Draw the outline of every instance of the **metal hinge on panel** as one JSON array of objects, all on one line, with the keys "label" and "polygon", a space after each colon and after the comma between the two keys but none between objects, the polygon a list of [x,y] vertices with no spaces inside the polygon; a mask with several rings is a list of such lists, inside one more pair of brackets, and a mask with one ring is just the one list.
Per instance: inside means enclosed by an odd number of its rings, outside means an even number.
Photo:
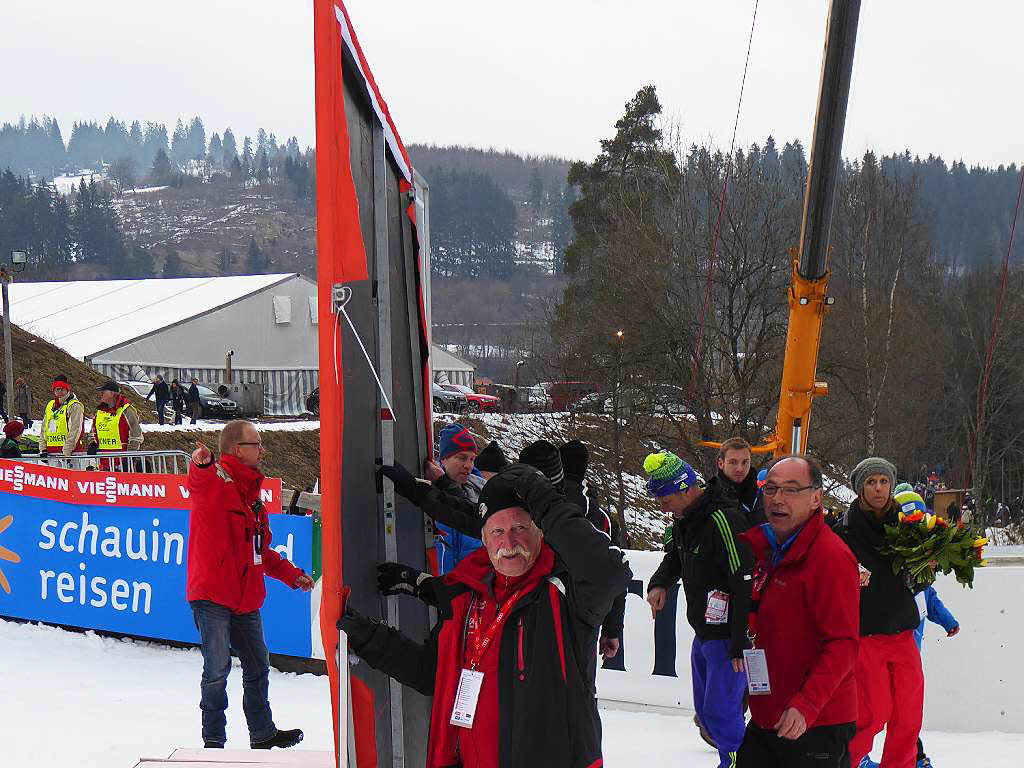
[{"label": "metal hinge on panel", "polygon": [[332,284],[331,295],[331,303],[332,313],[338,314],[352,297],[352,289],[348,286],[344,285],[340,283]]}]

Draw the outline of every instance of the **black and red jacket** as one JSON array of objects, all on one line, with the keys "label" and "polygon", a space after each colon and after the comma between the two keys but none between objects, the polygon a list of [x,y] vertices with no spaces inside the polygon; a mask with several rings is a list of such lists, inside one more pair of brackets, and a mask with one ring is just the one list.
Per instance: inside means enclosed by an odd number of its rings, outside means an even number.
[{"label": "black and red jacket", "polygon": [[[593,680],[586,670],[594,665],[598,630],[614,599],[631,575],[621,551],[591,525],[577,506],[553,491],[525,500],[552,551],[551,570],[516,601],[497,640],[497,757],[500,768],[537,768],[542,765],[563,768],[597,768],[602,765],[600,723]],[[437,745],[444,744],[454,690],[462,664],[461,652],[466,613],[478,590],[487,586],[481,568],[493,574],[485,549],[479,549],[445,577],[449,610],[438,611],[442,617],[427,641],[420,645],[387,625],[347,611],[340,623],[348,634],[352,651],[373,667],[427,696],[434,696],[427,768],[450,768],[461,764]]]},{"label": "black and red jacket", "polygon": [[860,636],[896,634],[918,628],[921,620],[914,589],[908,585],[906,574],[902,571],[893,573],[893,556],[882,554],[881,550],[885,543],[884,524],[894,525],[898,523],[896,504],[892,502],[881,520],[872,512],[861,507],[859,499],[855,499],[837,524],[834,530],[847,545],[859,563],[872,574],[868,584],[860,589]]}]

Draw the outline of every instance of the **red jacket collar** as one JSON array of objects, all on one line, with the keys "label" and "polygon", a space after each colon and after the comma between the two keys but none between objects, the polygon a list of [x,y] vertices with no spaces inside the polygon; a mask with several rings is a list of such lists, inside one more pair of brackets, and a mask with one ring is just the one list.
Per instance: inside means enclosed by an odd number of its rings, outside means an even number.
[{"label": "red jacket collar", "polygon": [[[798,562],[804,559],[819,534],[826,526],[823,511],[819,509],[804,525],[793,542],[788,549],[779,565]],[[739,536],[745,539],[751,547],[755,556],[759,561],[766,562],[770,559],[770,545],[760,525],[743,533]]]},{"label": "red jacket collar", "polygon": [[258,498],[260,488],[265,476],[257,470],[244,464],[234,456],[227,454],[220,457],[219,464],[237,485],[242,500],[249,504]]},{"label": "red jacket collar", "polygon": [[505,579],[495,571],[486,548],[482,546],[461,561],[456,566],[445,578],[447,583],[460,583],[483,595],[491,595],[493,587],[495,592],[501,592],[527,584],[531,588],[552,572],[554,564],[554,552],[546,543],[542,543],[541,551],[533,566],[526,574],[506,583],[498,583]]},{"label": "red jacket collar", "polygon": [[113,413],[129,402],[124,395],[118,395],[118,396],[113,405],[107,405],[101,402],[98,406],[98,410],[104,410]]}]

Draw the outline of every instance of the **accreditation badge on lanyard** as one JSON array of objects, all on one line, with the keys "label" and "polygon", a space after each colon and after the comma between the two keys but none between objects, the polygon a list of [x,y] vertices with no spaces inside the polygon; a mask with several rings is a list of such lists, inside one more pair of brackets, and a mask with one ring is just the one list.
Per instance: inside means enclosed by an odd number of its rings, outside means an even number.
[{"label": "accreditation badge on lanyard", "polygon": [[261,517],[262,506],[261,502],[257,501],[252,506],[252,510],[255,516],[255,528],[252,539],[253,547],[253,563],[258,566],[262,564],[262,553],[264,545],[264,534]]},{"label": "accreditation badge on lanyard", "polygon": [[480,639],[471,655],[467,655],[466,648],[469,621],[476,607],[477,599],[475,594],[467,613],[463,642],[464,658],[468,663],[468,668],[462,668],[449,724],[465,728],[472,728],[485,674],[476,669],[492,642],[500,631],[512,608],[522,594],[521,590],[515,592],[501,607],[485,632],[481,626],[478,631]]},{"label": "accreditation badge on lanyard", "polygon": [[764,649],[756,648],[757,624],[757,616],[761,597],[770,577],[770,572],[765,568],[759,566],[755,569],[751,591],[751,608],[748,614],[748,637],[753,648],[742,651],[747,681],[747,687],[750,695],[769,695],[771,691],[766,655]]}]

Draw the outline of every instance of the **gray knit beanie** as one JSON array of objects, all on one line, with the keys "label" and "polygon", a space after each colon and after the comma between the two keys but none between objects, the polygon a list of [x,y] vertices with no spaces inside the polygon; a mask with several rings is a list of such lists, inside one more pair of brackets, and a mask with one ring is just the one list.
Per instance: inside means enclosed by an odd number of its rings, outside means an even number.
[{"label": "gray knit beanie", "polygon": [[850,474],[850,482],[853,489],[858,496],[862,495],[864,483],[870,476],[878,474],[887,476],[892,487],[895,483],[896,468],[892,463],[882,457],[869,457],[858,463]]}]

